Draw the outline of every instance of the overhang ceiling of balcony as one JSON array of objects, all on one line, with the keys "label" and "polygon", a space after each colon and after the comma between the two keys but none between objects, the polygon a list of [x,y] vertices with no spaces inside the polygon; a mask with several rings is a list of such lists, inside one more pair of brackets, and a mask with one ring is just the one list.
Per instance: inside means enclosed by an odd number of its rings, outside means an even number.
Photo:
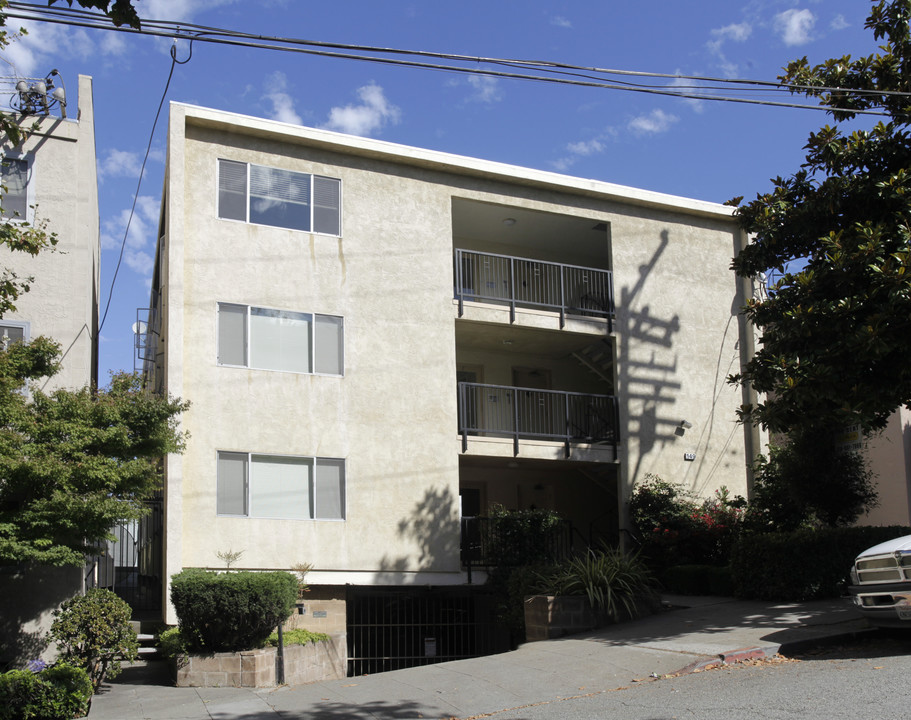
[{"label": "overhang ceiling of balcony", "polygon": [[471,322],[456,322],[456,349],[465,349],[543,357],[562,358],[600,341],[598,336],[561,332],[557,333],[548,331],[544,334],[539,330],[508,325]]},{"label": "overhang ceiling of balcony", "polygon": [[545,212],[505,205],[481,202],[454,197],[452,201],[453,223],[453,233],[457,243],[459,238],[471,238],[474,242],[514,245],[518,256],[548,257],[557,247],[563,255],[569,251],[574,255],[598,260],[596,267],[608,267],[609,252],[607,226],[604,222],[594,219]]}]

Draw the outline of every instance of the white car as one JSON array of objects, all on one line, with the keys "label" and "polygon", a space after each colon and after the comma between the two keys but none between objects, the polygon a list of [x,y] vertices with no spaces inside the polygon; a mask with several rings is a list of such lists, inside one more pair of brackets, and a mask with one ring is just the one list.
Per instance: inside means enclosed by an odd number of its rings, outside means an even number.
[{"label": "white car", "polygon": [[852,596],[855,604],[871,623],[878,626],[911,627],[911,534],[881,543],[866,550],[857,557],[851,571],[851,584],[848,589]]}]

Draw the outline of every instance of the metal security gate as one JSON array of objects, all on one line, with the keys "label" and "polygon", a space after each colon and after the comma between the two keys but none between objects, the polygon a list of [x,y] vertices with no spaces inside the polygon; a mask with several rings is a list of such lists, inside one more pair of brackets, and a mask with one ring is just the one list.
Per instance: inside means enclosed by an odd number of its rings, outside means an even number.
[{"label": "metal security gate", "polygon": [[347,602],[348,676],[355,676],[498,653],[509,650],[509,634],[505,626],[496,622],[493,595],[464,588],[403,588],[399,589],[349,588]]},{"label": "metal security gate", "polygon": [[146,502],[150,512],[139,520],[120,523],[111,529],[115,539],[107,542],[104,552],[90,561],[86,576],[86,587],[103,587],[113,590],[131,606],[135,616],[161,611],[162,605],[162,546],[163,506],[161,498]]}]

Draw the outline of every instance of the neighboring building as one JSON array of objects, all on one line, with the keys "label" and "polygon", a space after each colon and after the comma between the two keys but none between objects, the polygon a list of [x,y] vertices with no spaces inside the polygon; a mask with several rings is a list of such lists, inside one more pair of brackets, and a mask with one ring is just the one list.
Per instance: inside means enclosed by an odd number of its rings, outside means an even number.
[{"label": "neighboring building", "polygon": [[192,402],[182,421],[191,438],[185,453],[166,460],[164,578],[188,567],[224,567],[218,553],[243,551],[234,567],[288,569],[301,561],[314,564],[308,578],[327,626],[344,630],[346,597],[359,588],[460,585],[467,580],[460,558],[460,516],[485,515],[491,506],[557,509],[587,542],[621,540],[624,501],[634,482],[651,472],[707,495],[722,485],[744,495],[759,435],[736,423],[735,410],[746,398],[725,380],[752,352],[752,338],[739,311],[751,289],[730,272],[731,258],[746,241],[729,207],[191,106],[172,103],[162,214],[146,350],[154,387]]},{"label": "neighboring building", "polygon": [[866,525],[892,525],[911,526],[911,411],[905,408],[899,408],[890,417],[887,427],[880,433],[867,440],[863,445],[869,468],[876,478],[874,482],[878,495],[878,504],[859,519],[857,524]]},{"label": "neighboring building", "polygon": [[3,145],[2,177],[7,190],[3,198],[3,218],[36,222],[47,221],[47,231],[57,233],[58,244],[55,250],[47,250],[34,257],[2,248],[2,268],[14,270],[20,277],[31,276],[35,279],[30,291],[19,298],[16,312],[0,317],[0,330],[3,340],[28,339],[41,335],[55,339],[61,345],[62,363],[60,372],[45,383],[44,389],[83,387],[98,380],[98,312],[100,237],[91,77],[79,76],[78,105],[70,103],[67,117],[25,115],[21,124],[26,127],[37,121],[37,127],[19,149]]},{"label": "neighboring building", "polygon": [[[57,250],[46,249],[34,257],[0,248],[0,266],[16,272],[22,278],[32,276],[31,290],[18,299],[17,310],[0,318],[0,337],[3,343],[33,339],[41,335],[54,339],[61,345],[61,372],[44,382],[43,389],[68,388],[77,389],[97,381],[98,369],[99,224],[92,91],[92,78],[80,75],[78,86],[78,107],[72,96],[64,116],[45,115],[39,106],[32,108],[34,114],[21,116],[21,126],[32,129],[20,148],[2,145],[3,217],[12,221],[47,222],[47,230],[58,234]],[[43,636],[52,619],[50,612],[84,586],[82,568],[28,570],[0,567],[0,661],[34,658],[44,651]]]}]

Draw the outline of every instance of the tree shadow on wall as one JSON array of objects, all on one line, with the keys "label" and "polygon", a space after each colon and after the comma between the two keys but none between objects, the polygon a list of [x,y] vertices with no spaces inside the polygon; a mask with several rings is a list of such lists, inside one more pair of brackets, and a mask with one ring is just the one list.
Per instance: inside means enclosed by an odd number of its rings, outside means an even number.
[{"label": "tree shadow on wall", "polygon": [[[617,335],[625,340],[619,345],[618,366],[622,401],[626,403],[628,422],[624,435],[638,441],[638,458],[631,458],[630,478],[638,478],[642,459],[657,445],[675,441],[675,432],[682,418],[670,415],[671,407],[676,401],[675,394],[682,386],[676,379],[678,371],[676,354],[671,361],[658,359],[659,353],[666,358],[674,346],[674,337],[680,330],[679,314],[664,318],[654,315],[649,304],[637,305],[645,286],[669,243],[669,232],[663,230],[660,242],[648,262],[638,267],[638,277],[633,285],[621,289],[618,319]],[[630,343],[638,344],[637,360],[630,356]],[[643,348],[654,347],[649,360],[643,360]],[[639,412],[634,416],[628,408],[632,402],[640,406]]]},{"label": "tree shadow on wall", "polygon": [[380,570],[390,572],[433,570],[453,571],[458,570],[460,531],[457,508],[458,500],[448,488],[429,488],[407,516],[399,520],[397,527],[398,537],[413,544],[417,551],[401,557],[384,556],[380,563]]},{"label": "tree shadow on wall", "polygon": [[0,568],[0,668],[6,665],[22,666],[29,660],[39,658],[49,645],[44,636],[51,623],[50,613],[79,591],[81,583],[81,569],[72,567],[57,568],[17,566]]}]

